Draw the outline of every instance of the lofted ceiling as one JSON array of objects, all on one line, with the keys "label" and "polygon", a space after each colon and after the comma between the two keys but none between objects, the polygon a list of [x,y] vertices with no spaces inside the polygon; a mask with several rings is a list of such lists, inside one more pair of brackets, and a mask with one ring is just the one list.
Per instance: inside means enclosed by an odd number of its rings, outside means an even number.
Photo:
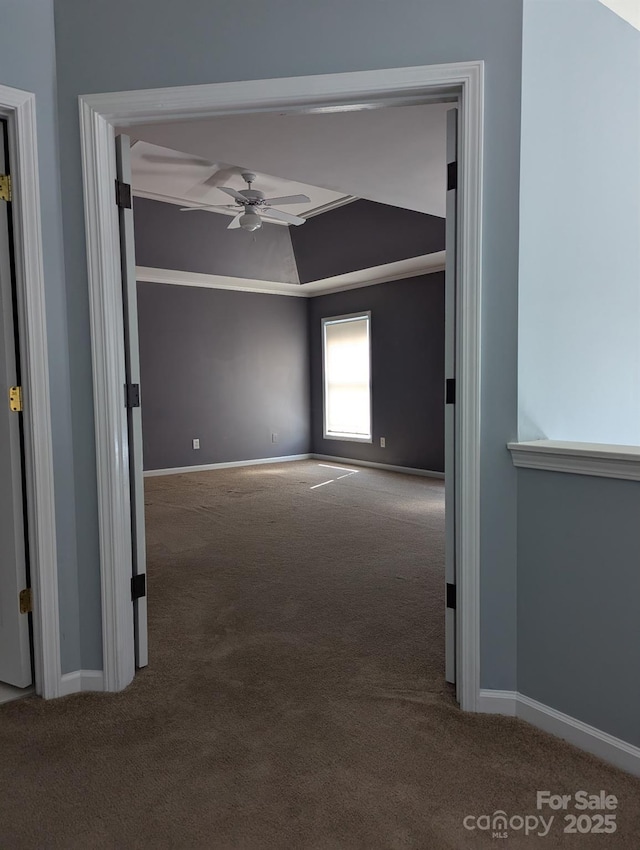
[{"label": "lofted ceiling", "polygon": [[[430,104],[322,113],[258,113],[222,116],[204,120],[132,126],[125,131],[134,142],[134,188],[150,197],[168,200],[176,197],[188,202],[225,203],[226,199],[214,186],[223,184],[238,188],[244,185],[238,173],[247,168],[265,180],[263,188],[278,195],[302,192],[312,199],[308,212],[355,197],[438,216],[445,217],[445,169],[446,113],[451,104]],[[143,143],[169,150],[157,152]],[[292,212],[303,212],[298,208],[284,208]],[[184,164],[177,165],[173,159],[181,159]]]}]

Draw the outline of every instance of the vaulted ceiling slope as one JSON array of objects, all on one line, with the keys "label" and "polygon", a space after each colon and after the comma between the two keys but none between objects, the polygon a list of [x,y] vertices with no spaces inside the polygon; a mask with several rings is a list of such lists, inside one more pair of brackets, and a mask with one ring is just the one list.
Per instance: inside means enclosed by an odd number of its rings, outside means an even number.
[{"label": "vaulted ceiling slope", "polygon": [[288,228],[266,222],[254,233],[239,229],[227,230],[228,218],[201,211],[181,213],[176,205],[143,198],[134,198],[134,209],[136,240],[136,262],[138,266],[236,278],[301,284],[444,251],[444,219],[368,201],[360,200],[310,219],[303,226]]},{"label": "vaulted ceiling slope", "polygon": [[430,104],[326,113],[296,114],[264,113],[224,116],[199,121],[135,126],[125,130],[131,138],[199,157],[210,163],[227,163],[250,170],[327,189],[335,192],[441,217],[445,215],[445,169],[446,113],[451,104]]},{"label": "vaulted ceiling slope", "polygon": [[134,204],[136,262],[138,266],[236,278],[265,280],[283,283],[299,283],[289,228],[265,222],[259,230],[251,232],[240,229],[228,230],[229,218],[202,211],[182,213],[176,205],[135,197]]},{"label": "vaulted ceiling slope", "polygon": [[445,246],[445,218],[438,217],[364,200],[356,201],[312,218],[303,226],[289,228],[300,282],[304,284],[318,280],[442,251]]}]

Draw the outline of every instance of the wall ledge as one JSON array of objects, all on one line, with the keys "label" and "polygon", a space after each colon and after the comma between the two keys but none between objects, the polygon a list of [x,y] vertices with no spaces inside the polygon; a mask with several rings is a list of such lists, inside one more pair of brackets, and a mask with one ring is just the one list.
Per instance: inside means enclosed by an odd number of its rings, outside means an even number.
[{"label": "wall ledge", "polygon": [[511,453],[513,462],[515,467],[610,478],[640,481],[640,446],[544,440],[525,442],[510,442],[507,446]]}]

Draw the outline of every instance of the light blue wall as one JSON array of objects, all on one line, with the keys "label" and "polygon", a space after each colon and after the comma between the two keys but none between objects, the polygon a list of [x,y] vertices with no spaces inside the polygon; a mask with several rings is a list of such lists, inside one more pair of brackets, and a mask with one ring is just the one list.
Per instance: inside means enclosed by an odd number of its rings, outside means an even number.
[{"label": "light blue wall", "polygon": [[[522,3],[517,0],[376,0],[330,0],[312,5],[285,0],[235,2],[128,0],[55,0],[64,257],[63,261],[55,111],[55,68],[51,27],[51,0],[2,0],[3,25],[0,31],[0,82],[37,92],[59,539],[63,670],[101,667],[100,610],[94,435],[77,102],[80,93],[483,59],[486,63],[483,338],[483,405],[481,513],[482,687],[515,689],[638,744],[638,682],[630,674],[639,637],[634,602],[638,597],[638,484],[522,470],[518,482],[504,444],[517,435],[517,363],[520,356],[520,436],[637,442],[638,398],[638,308],[638,92],[638,34],[594,0],[525,0],[522,176],[519,169]],[[517,348],[517,287],[520,246],[520,352]],[[516,519],[519,536],[518,594],[516,607]],[[520,189],[522,235],[517,231]]]},{"label": "light blue wall", "polygon": [[518,622],[518,689],[523,694],[640,747],[640,522],[640,483],[636,482],[519,469]]},{"label": "light blue wall", "polygon": [[520,199],[519,435],[521,439],[551,439],[630,444],[640,444],[640,69],[640,33],[596,0],[525,0],[523,35],[521,192]]},{"label": "light blue wall", "polygon": [[[640,443],[640,44],[640,33],[595,0],[524,0],[519,303],[519,437],[613,443]],[[640,745],[640,530],[640,487],[639,483],[519,469],[518,482],[518,691],[629,742]]]},{"label": "light blue wall", "polygon": [[62,237],[56,114],[56,63],[54,41],[52,0],[2,0],[0,4],[0,84],[35,93],[42,214],[42,225],[50,374],[56,506],[56,521],[60,600],[61,644],[63,672],[81,668],[79,632],[79,608],[76,551],[76,531],[73,507],[75,500],[73,480],[74,459],[70,409],[70,386],[65,284]]},{"label": "light blue wall", "polygon": [[77,95],[84,93],[405,66],[482,59],[486,61],[485,165],[483,411],[482,460],[482,581],[483,595],[482,680],[484,687],[509,688],[515,685],[515,631],[516,477],[504,444],[517,435],[516,376],[518,210],[521,43],[521,0],[375,0],[325,0],[313,4],[292,0],[217,0],[185,0],[181,3],[153,0],[58,0],[55,4],[62,173],[65,189],[63,202],[73,398],[76,505],[81,582],[83,665],[91,668],[99,664],[99,588],[94,435],[91,398],[90,347],[78,122]]}]

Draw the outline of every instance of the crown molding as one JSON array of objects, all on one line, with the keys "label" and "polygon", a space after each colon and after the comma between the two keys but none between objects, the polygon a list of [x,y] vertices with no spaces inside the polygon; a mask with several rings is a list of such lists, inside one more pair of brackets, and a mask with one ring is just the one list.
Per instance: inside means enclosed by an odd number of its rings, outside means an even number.
[{"label": "crown molding", "polygon": [[444,250],[439,252],[419,256],[327,278],[301,285],[310,297],[320,294],[326,294],[383,283],[389,283],[401,280],[405,278],[444,271],[446,254]]},{"label": "crown molding", "polygon": [[139,282],[148,282],[175,285],[281,295],[306,298],[384,283],[390,283],[411,277],[443,271],[445,262],[445,251],[430,254],[323,279],[306,284],[300,284],[180,271],[138,266],[136,270],[136,277]]},{"label": "crown molding", "polygon": [[256,293],[282,295],[296,297],[306,297],[306,293],[302,292],[299,284],[285,283],[255,279],[239,278],[225,276],[136,266],[136,278],[138,282],[147,282],[192,287],[233,290]]}]

